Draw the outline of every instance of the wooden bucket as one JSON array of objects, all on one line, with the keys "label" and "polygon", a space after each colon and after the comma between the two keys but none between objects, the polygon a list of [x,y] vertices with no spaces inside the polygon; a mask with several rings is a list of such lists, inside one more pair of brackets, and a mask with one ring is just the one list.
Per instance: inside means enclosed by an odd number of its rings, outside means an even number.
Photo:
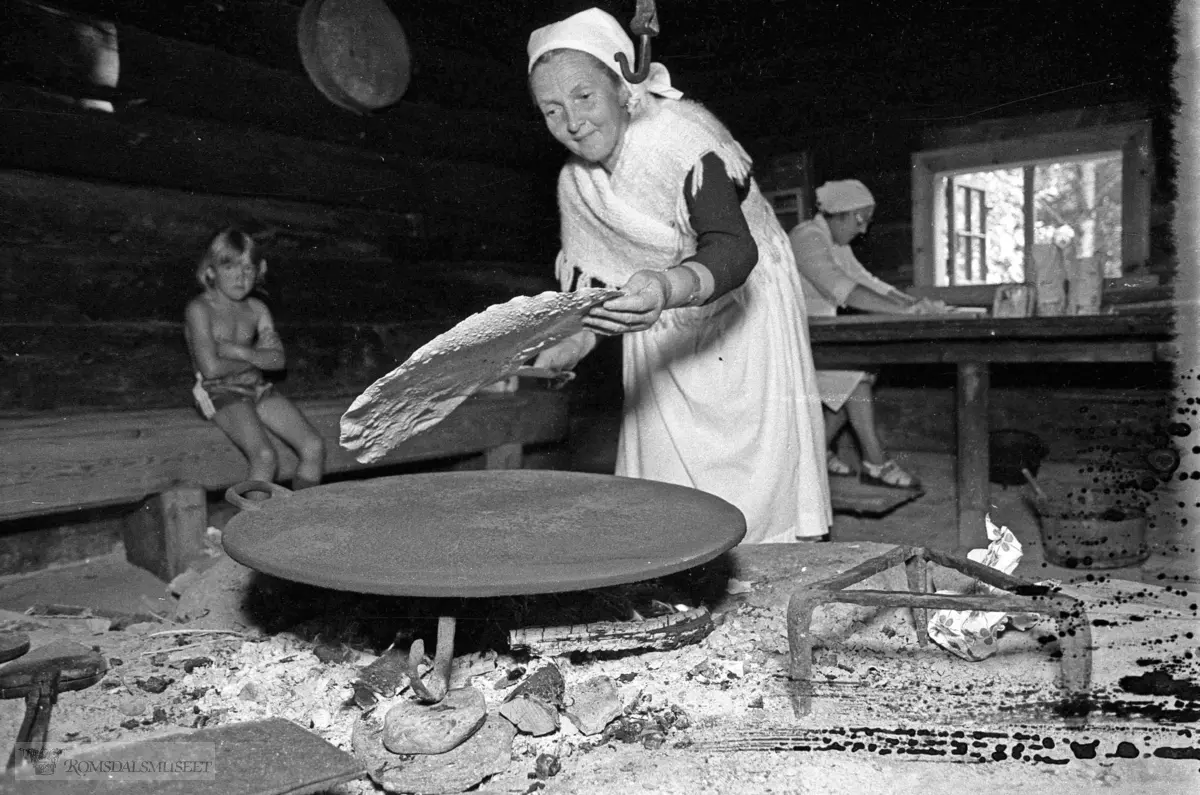
[{"label": "wooden bucket", "polygon": [[411,57],[406,37],[400,24],[383,0],[307,0],[299,17],[297,35],[302,62],[312,82],[334,104],[360,114],[366,114],[392,105],[402,97],[408,87],[411,75]]},{"label": "wooden bucket", "polygon": [[1138,565],[1150,556],[1146,535],[1148,523],[1144,508],[1132,502],[1096,491],[1081,489],[1067,499],[1036,500],[1035,505],[1039,518],[1044,554],[1047,562],[1068,568],[1105,569]]}]

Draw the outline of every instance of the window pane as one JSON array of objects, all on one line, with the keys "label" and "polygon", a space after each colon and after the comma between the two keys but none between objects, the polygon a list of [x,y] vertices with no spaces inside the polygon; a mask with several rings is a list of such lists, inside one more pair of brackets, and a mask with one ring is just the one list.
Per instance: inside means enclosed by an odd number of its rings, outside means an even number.
[{"label": "window pane", "polygon": [[[1121,207],[1122,159],[1119,152],[1093,158],[1074,158],[1057,162],[1029,162],[1034,176],[1032,209],[1025,209],[1025,163],[1006,164],[1005,168],[956,175],[949,180],[953,187],[953,229],[956,234],[954,265],[956,283],[1022,283],[1027,277],[1025,266],[1027,218],[1033,218],[1034,243],[1051,243],[1070,248],[1070,256],[1093,256],[1102,262],[1106,276],[1121,275]],[[950,232],[942,235],[940,246],[948,245]],[[945,247],[938,265],[945,269]]]}]

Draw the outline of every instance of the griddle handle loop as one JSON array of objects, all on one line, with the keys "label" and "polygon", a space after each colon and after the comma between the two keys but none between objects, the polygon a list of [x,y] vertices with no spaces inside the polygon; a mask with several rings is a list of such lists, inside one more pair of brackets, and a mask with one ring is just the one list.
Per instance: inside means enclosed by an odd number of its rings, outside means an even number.
[{"label": "griddle handle loop", "polygon": [[228,502],[242,510],[257,511],[261,509],[266,500],[250,500],[242,495],[252,491],[265,492],[270,494],[272,498],[286,498],[294,494],[291,490],[277,484],[260,481],[252,480],[238,483],[228,488],[224,496]]}]

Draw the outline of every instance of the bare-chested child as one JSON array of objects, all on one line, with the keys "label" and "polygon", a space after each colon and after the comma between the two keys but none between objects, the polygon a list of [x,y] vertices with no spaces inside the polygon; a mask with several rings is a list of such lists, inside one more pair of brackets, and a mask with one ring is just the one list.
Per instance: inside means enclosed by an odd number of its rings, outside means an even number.
[{"label": "bare-chested child", "polygon": [[249,480],[274,481],[278,470],[277,454],[266,432],[270,429],[296,451],[300,461],[292,484],[295,490],[319,484],[323,475],[324,441],[297,407],[264,378],[263,371],[281,370],[286,364],[285,353],[266,304],[250,295],[266,274],[266,261],[257,256],[255,240],[240,229],[228,228],[216,235],[198,264],[197,277],[205,291],[188,304],[185,315],[185,332],[196,377],[193,393],[199,411],[224,431],[249,459]]}]

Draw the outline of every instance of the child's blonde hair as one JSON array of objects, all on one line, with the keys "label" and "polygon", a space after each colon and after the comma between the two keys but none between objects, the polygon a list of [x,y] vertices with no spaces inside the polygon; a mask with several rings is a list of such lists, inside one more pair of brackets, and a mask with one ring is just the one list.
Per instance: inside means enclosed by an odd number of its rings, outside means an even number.
[{"label": "child's blonde hair", "polygon": [[196,273],[198,281],[203,288],[210,289],[215,285],[215,275],[213,271],[218,267],[245,258],[256,265],[255,288],[261,284],[265,270],[257,255],[257,243],[253,237],[241,228],[231,226],[221,231],[211,240],[205,253],[199,261]]}]

